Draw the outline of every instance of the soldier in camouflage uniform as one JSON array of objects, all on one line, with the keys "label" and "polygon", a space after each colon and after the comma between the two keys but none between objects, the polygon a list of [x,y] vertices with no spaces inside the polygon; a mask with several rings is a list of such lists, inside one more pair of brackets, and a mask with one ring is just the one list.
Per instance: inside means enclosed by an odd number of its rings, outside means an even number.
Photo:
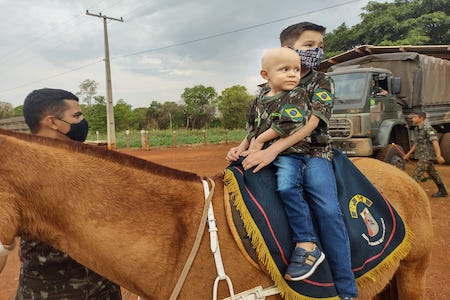
[{"label": "soldier in camouflage uniform", "polygon": [[[245,140],[237,147],[232,148],[227,154],[227,160],[232,161],[237,160],[240,155],[247,156],[243,163],[245,169],[254,168],[253,173],[273,162],[282,171],[289,169],[293,172],[284,176],[278,171],[277,177],[278,191],[285,204],[290,226],[294,234],[293,239],[296,245],[285,277],[289,280],[302,280],[306,269],[306,276],[311,275],[321,256],[316,251],[317,238],[314,232],[310,213],[314,214],[322,244],[330,266],[337,291],[340,299],[349,300],[358,295],[355,279],[351,268],[350,243],[337,196],[336,181],[331,163],[332,151],[328,129],[328,125],[334,98],[334,85],[331,79],[323,73],[314,70],[322,58],[324,27],[306,22],[287,27],[280,35],[281,45],[294,49],[300,54],[302,67],[300,86],[293,91],[299,94],[301,101],[306,101],[308,109],[304,115],[304,123],[288,135],[279,133],[275,136],[276,128],[266,125],[269,130],[264,131],[256,129],[254,135],[250,129],[247,136],[251,140]],[[253,152],[251,142],[256,142],[257,148],[264,144],[264,150]],[[281,105],[282,110],[277,112],[279,116],[291,114]],[[253,113],[253,118],[257,119],[271,114]],[[268,90],[263,88],[259,98]],[[297,197],[300,201],[288,201]],[[301,201],[304,193],[306,202]],[[254,123],[261,127],[261,122]],[[244,151],[247,146],[251,151]],[[250,122],[250,128],[255,125]],[[293,113],[294,118],[299,114]],[[298,111],[302,113],[300,105]]]},{"label": "soldier in camouflage uniform", "polygon": [[414,129],[415,143],[408,153],[403,157],[407,160],[414,151],[415,155],[418,160],[418,162],[412,176],[416,181],[420,181],[424,173],[427,172],[438,188],[438,192],[432,195],[432,197],[445,197],[449,195],[446,188],[433,164],[435,159],[441,164],[445,162],[444,158],[442,157],[436,131],[430,126],[424,123],[426,116],[425,112],[418,112],[412,115],[412,123],[417,126]]},{"label": "soldier in camouflage uniform", "polygon": [[[22,235],[19,254],[21,262],[19,284],[15,300],[42,299],[62,300],[67,299],[72,300],[89,299],[114,300],[121,299],[120,287],[78,263],[66,254],[52,247],[41,242],[29,240]],[[87,123],[83,117],[78,102],[78,98],[70,92],[56,89],[39,89],[29,94],[25,100],[23,108],[25,120],[33,134],[60,139],[70,139],[84,142],[88,129]],[[72,192],[76,193],[75,185]],[[63,198],[60,205],[64,205]]]}]

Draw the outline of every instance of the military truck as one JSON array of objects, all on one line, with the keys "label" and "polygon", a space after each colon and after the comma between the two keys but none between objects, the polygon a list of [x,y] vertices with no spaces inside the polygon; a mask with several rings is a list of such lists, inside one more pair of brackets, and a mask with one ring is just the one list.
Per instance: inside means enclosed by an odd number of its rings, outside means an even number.
[{"label": "military truck", "polygon": [[340,149],[349,156],[370,156],[390,163],[402,168],[406,167],[403,155],[413,144],[413,128],[410,117],[413,112],[420,110],[425,111],[427,115],[426,122],[435,128],[439,135],[441,151],[447,163],[450,163],[450,45],[436,46],[411,46],[381,47],[364,45],[338,56],[333,57],[321,63],[320,70],[327,69],[327,74],[332,77],[335,83],[335,99],[333,113],[330,123],[330,133],[334,146]]}]

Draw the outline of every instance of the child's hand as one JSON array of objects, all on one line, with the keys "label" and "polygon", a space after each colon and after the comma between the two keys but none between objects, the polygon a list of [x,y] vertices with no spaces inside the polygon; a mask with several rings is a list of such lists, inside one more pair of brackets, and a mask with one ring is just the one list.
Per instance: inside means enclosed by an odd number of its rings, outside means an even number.
[{"label": "child's hand", "polygon": [[445,163],[445,159],[441,156],[443,155],[439,155],[438,157],[437,155],[437,160],[439,164],[441,164]]},{"label": "child's hand", "polygon": [[241,156],[247,156],[251,153],[257,152],[258,151],[262,149],[264,145],[265,144],[258,141],[255,139],[254,138],[251,142],[249,147],[248,150],[242,152]]},{"label": "child's hand", "polygon": [[238,146],[230,149],[227,154],[225,159],[229,162],[237,161],[238,160],[240,155],[242,154],[243,150]]},{"label": "child's hand", "polygon": [[275,151],[270,151],[270,149],[266,149],[262,150],[250,153],[247,156],[243,161],[242,164],[245,170],[247,170],[253,167],[255,167],[255,168],[252,173],[256,173],[264,167],[268,165],[277,157],[278,153],[274,152]]}]

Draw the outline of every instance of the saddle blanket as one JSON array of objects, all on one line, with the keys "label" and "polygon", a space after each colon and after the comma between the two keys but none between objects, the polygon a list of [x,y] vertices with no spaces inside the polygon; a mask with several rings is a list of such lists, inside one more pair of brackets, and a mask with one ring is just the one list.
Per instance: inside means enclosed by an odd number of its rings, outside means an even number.
[{"label": "saddle blanket", "polygon": [[[291,233],[283,206],[276,191],[276,179],[274,171],[271,167],[266,167],[257,173],[252,173],[252,170],[244,171],[240,161],[229,164],[224,173],[224,179],[226,190],[233,204],[240,214],[245,228],[258,257],[264,268],[269,274],[285,299],[336,299],[337,295],[328,263],[324,261],[311,277],[298,282],[286,281],[283,277],[295,245],[291,240]],[[369,280],[373,280],[378,270],[391,266],[395,259],[402,259],[410,248],[410,239],[409,234],[401,218],[389,202],[383,196],[342,152],[336,149],[333,161],[333,166],[335,170],[339,199],[350,240],[352,259],[352,267],[358,286]]]}]

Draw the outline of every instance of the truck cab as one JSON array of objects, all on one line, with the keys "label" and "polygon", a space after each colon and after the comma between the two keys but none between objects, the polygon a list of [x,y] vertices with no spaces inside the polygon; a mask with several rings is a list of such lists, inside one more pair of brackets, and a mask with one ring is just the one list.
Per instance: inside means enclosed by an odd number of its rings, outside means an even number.
[{"label": "truck cab", "polygon": [[[349,156],[370,156],[377,157],[404,169],[405,162],[398,150],[409,149],[408,125],[402,114],[402,110],[398,103],[395,95],[398,91],[400,86],[399,80],[393,78],[389,70],[378,68],[364,68],[352,66],[340,68],[328,74],[333,80],[335,84],[335,97],[333,114],[330,123],[330,133],[334,146],[340,149]],[[406,138],[401,138],[404,134]]]}]

